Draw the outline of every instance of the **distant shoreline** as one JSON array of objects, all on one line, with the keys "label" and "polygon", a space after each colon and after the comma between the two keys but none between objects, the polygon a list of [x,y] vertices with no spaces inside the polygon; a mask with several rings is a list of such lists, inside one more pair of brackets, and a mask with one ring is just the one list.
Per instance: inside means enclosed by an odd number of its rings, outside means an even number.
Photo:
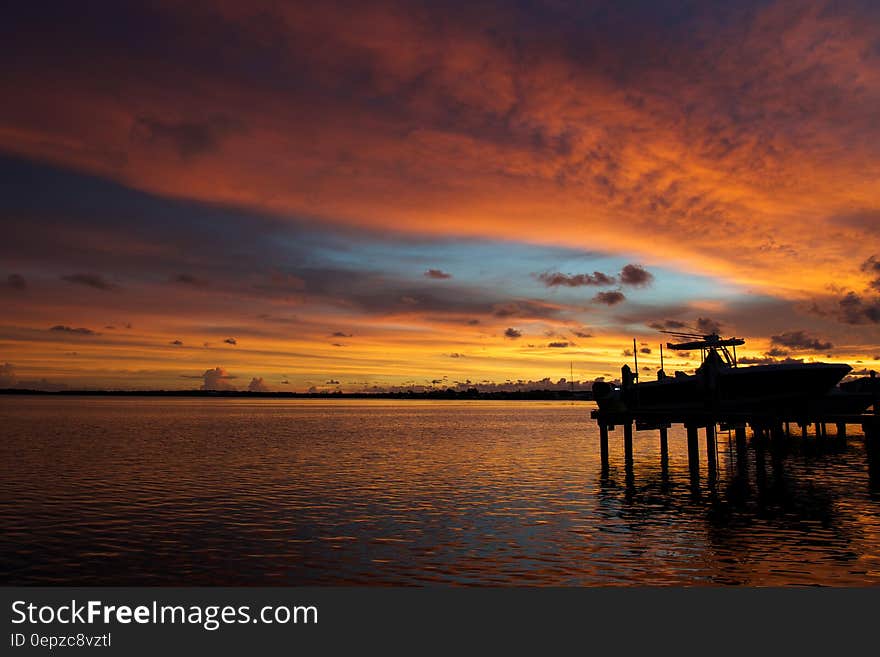
[{"label": "distant shoreline", "polygon": [[589,401],[593,399],[591,391],[536,390],[480,392],[471,390],[458,392],[449,390],[418,392],[413,391],[376,393],[346,393],[336,392],[314,393],[277,392],[221,391],[185,390],[155,390],[133,391],[101,390],[75,390],[49,391],[22,389],[0,389],[0,395],[79,396],[114,397],[166,397],[276,399],[445,399],[456,400],[480,399],[489,400],[568,400]]}]

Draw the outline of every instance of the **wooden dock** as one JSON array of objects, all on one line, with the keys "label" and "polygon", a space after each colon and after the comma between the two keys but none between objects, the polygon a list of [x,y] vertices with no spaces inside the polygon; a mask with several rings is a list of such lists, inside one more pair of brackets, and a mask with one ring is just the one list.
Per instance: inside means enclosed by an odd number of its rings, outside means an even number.
[{"label": "wooden dock", "polygon": [[880,452],[880,404],[874,403],[873,413],[853,414],[818,413],[811,415],[792,416],[762,412],[745,413],[739,412],[686,411],[682,412],[649,410],[609,413],[596,409],[591,412],[591,418],[596,420],[599,427],[602,469],[607,470],[609,463],[609,435],[618,427],[622,427],[626,469],[631,469],[633,461],[633,431],[659,431],[661,461],[665,465],[668,461],[668,429],[674,425],[683,425],[686,431],[689,468],[693,474],[699,472],[699,431],[704,430],[708,470],[711,477],[717,470],[717,435],[719,431],[734,431],[737,451],[746,450],[748,443],[747,429],[751,429],[752,441],[759,445],[781,441],[795,434],[805,438],[812,432],[819,439],[829,438],[828,425],[834,426],[833,439],[846,441],[847,426],[859,426],[864,433],[866,446],[869,452]]}]

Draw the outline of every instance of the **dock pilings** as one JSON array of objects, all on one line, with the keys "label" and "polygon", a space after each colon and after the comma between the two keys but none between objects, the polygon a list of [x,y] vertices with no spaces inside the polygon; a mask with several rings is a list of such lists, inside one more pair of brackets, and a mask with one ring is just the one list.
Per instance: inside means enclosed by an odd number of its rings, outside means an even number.
[{"label": "dock pilings", "polygon": [[794,424],[799,428],[801,439],[809,439],[811,426],[815,427],[814,435],[821,444],[829,444],[828,424],[834,424],[836,429],[833,439],[845,445],[848,425],[861,426],[865,436],[865,448],[875,460],[880,460],[880,414],[876,407],[872,413],[852,415],[827,414],[808,417],[791,417],[764,415],[704,412],[674,414],[651,412],[604,413],[597,408],[591,415],[597,422],[599,428],[601,461],[603,473],[607,474],[610,463],[609,434],[617,426],[622,426],[623,434],[625,467],[630,476],[633,470],[633,431],[658,430],[662,469],[667,472],[669,456],[669,428],[675,424],[683,425],[686,433],[688,466],[693,481],[700,478],[700,465],[699,429],[705,429],[707,470],[711,482],[717,476],[718,468],[717,430],[719,426],[726,431],[733,430],[736,455],[741,458],[747,452],[749,445],[747,427],[751,427],[751,443],[758,453],[770,446],[772,454],[779,454],[791,438],[790,425]]}]

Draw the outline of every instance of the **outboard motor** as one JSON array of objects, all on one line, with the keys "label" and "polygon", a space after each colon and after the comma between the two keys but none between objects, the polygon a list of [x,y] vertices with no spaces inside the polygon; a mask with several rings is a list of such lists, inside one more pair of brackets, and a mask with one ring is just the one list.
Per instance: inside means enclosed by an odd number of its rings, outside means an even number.
[{"label": "outboard motor", "polygon": [[595,381],[592,386],[593,398],[598,404],[600,410],[606,412],[624,412],[626,409],[621,396],[621,391],[609,383],[602,381]]}]

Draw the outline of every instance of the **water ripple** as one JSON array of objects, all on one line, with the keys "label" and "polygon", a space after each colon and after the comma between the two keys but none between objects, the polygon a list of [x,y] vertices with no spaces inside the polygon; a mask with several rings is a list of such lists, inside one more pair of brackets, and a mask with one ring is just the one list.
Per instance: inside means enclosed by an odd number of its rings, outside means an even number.
[{"label": "water ripple", "polygon": [[552,402],[240,400],[0,397],[0,558],[4,584],[235,584],[690,585],[880,584],[880,477],[870,465],[858,436],[842,449],[794,440],[785,453],[737,457],[724,434],[720,435],[718,480],[710,483],[705,463],[696,483],[688,475],[684,434],[671,429],[669,469],[661,468],[656,434],[636,433],[633,472],[625,472],[619,430],[611,440],[611,467],[603,474],[598,459],[598,434],[588,415],[592,405]]}]

